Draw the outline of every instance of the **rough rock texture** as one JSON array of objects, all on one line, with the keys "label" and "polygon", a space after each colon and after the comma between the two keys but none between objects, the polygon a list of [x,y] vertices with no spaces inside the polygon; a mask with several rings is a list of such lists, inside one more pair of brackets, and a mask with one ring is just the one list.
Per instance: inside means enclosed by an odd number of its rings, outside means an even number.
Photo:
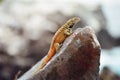
[{"label": "rough rock texture", "polygon": [[[37,67],[35,68],[33,67],[34,70],[31,70],[26,73],[21,77],[17,80],[99,80],[99,68],[100,62],[99,64],[100,54],[100,47],[99,43],[96,38],[94,31],[89,27],[84,27],[86,28],[80,28],[76,29],[72,35],[66,39],[61,48],[53,58],[49,62],[38,74],[34,75],[33,74],[35,70]],[[38,62],[35,66],[39,64]],[[34,71],[33,72],[29,72],[32,71]]]}]

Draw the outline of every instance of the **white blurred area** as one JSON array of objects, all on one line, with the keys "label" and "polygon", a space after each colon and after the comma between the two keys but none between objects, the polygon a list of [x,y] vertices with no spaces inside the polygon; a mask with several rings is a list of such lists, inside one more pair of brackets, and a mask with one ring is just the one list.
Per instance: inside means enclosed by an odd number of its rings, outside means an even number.
[{"label": "white blurred area", "polygon": [[[25,51],[23,50],[26,46],[27,44],[26,37],[28,39],[37,40],[41,37],[42,37],[44,32],[48,30],[49,31],[53,32],[55,31],[57,27],[55,26],[59,26],[54,22],[52,22],[46,18],[50,14],[54,14],[58,11],[63,14],[67,16],[78,15],[83,15],[84,19],[86,19],[90,25],[93,26],[96,31],[99,31],[100,24],[99,23],[95,18],[93,18],[94,15],[89,12],[95,9],[96,9],[97,3],[98,2],[92,1],[89,3],[85,2],[82,2],[78,0],[72,1],[74,0],[66,0],[62,1],[58,0],[50,0],[52,1],[44,0],[4,0],[0,5],[0,39],[1,39],[0,43],[5,44],[7,47],[7,52],[11,55],[23,54],[18,52],[22,51],[20,50]],[[22,37],[14,33],[10,28],[17,29],[19,29],[18,30],[22,28],[24,31],[24,35],[26,38],[22,38]],[[82,6],[86,3],[87,3],[87,6]],[[77,6],[80,4],[81,6]],[[61,21],[59,20],[58,20],[59,22]]]},{"label": "white blurred area", "polygon": [[[42,33],[47,30],[52,31],[58,25],[48,20],[46,16],[49,14],[52,14],[56,12],[57,11],[59,11],[64,14],[69,16],[74,15],[83,15],[83,17],[87,20],[85,21],[89,20],[88,23],[97,31],[99,31],[99,23],[93,18],[91,18],[91,14],[93,16],[89,11],[91,11],[95,9],[98,4],[101,4],[103,11],[107,20],[107,26],[106,28],[113,37],[120,37],[120,28],[119,30],[120,24],[120,0],[63,0],[65,1],[61,0],[4,0],[4,2],[0,3],[0,43],[5,44],[7,47],[7,51],[10,55],[14,55],[19,54],[20,51],[24,50],[25,47],[27,42],[26,38],[24,38],[13,33],[11,29],[8,28],[11,27],[18,29],[21,28],[23,28],[25,32],[25,37],[35,40],[39,39],[37,38],[43,36]],[[119,71],[120,73],[120,53],[120,48],[113,48],[115,49],[107,50],[102,50],[101,63],[101,69],[105,66],[110,66],[111,70],[112,68],[114,72]],[[76,5],[81,4],[87,7],[85,7],[83,10],[83,7],[79,9],[85,12],[79,12],[78,6]],[[105,53],[116,53],[114,54],[108,55]]]},{"label": "white blurred area", "polygon": [[104,66],[108,66],[112,71],[120,75],[120,47],[116,47],[116,48],[111,49],[113,50],[105,50],[103,49],[101,53],[101,64],[100,69],[103,69]]},{"label": "white blurred area", "polygon": [[107,19],[107,25],[108,25],[107,29],[112,36],[115,37],[120,37],[120,33],[119,29],[120,25],[120,0],[107,0],[103,2],[103,10],[105,15]]}]

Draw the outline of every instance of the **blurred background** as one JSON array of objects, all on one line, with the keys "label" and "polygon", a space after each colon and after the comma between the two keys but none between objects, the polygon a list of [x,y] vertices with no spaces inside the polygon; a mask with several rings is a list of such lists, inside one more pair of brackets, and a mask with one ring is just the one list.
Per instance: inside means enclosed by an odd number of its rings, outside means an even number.
[{"label": "blurred background", "polygon": [[21,75],[28,70],[37,62],[44,56],[46,55],[49,49],[50,43],[53,36],[56,31],[61,25],[65,23],[65,21],[72,17],[77,16],[81,18],[81,22],[77,25],[80,27],[84,27],[87,25],[92,26],[95,31],[102,48],[101,54],[100,65],[100,76],[101,80],[120,80],[120,28],[119,30],[120,24],[120,1],[118,0],[0,0],[0,80],[13,80],[15,79],[15,75],[19,73],[20,72],[19,76]]}]

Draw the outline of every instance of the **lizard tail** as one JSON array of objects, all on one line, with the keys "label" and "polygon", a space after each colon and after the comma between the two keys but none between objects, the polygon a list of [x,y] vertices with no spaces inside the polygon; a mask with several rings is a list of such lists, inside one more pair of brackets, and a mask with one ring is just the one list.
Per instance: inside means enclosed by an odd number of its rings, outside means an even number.
[{"label": "lizard tail", "polygon": [[39,72],[50,60],[54,55],[55,53],[55,49],[51,49],[51,51],[50,49],[46,57],[45,58],[42,62],[40,66],[39,66],[35,72],[35,74]]}]

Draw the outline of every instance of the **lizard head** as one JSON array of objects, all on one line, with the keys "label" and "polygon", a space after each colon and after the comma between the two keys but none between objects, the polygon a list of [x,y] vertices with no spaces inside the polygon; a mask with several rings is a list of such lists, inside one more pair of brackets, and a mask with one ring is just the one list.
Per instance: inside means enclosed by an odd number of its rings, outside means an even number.
[{"label": "lizard head", "polygon": [[66,27],[71,28],[72,28],[74,24],[78,23],[80,20],[80,18],[79,17],[75,17],[70,19],[69,19],[66,24]]},{"label": "lizard head", "polygon": [[80,20],[80,18],[79,17],[75,17],[70,20],[74,23],[78,23]]}]

